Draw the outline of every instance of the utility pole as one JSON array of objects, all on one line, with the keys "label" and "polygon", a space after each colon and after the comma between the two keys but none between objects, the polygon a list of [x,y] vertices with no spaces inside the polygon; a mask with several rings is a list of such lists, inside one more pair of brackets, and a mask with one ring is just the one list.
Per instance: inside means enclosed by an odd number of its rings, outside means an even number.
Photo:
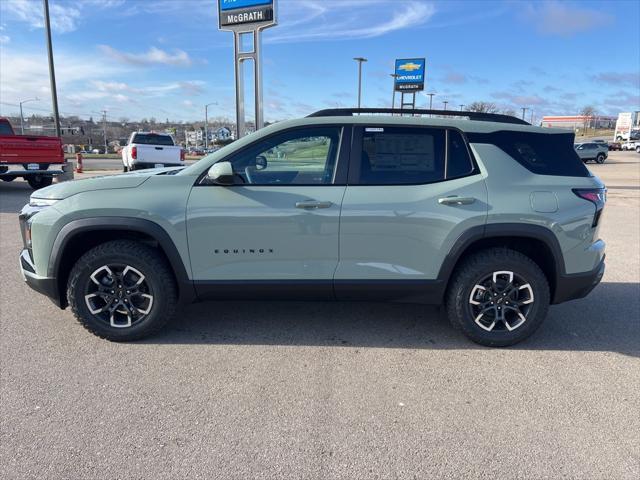
[{"label": "utility pole", "polygon": [[444,107],[445,112],[447,109],[447,105],[449,102],[445,100],[444,102],[443,100]]},{"label": "utility pole", "polygon": [[528,107],[521,107],[522,111],[522,120],[526,119],[525,118],[525,114],[526,110],[530,110],[529,109]]},{"label": "utility pole", "polygon": [[106,110],[102,110],[103,118],[103,127],[104,145],[105,149],[104,153],[107,154],[108,152],[107,136],[106,129],[106,116],[107,112]]},{"label": "utility pole", "polygon": [[43,0],[44,15],[47,44],[48,57],[50,80],[52,99],[52,104],[54,117],[54,121],[56,132],[56,136],[61,137],[59,111],[58,113],[57,91],[56,87],[54,63],[52,47],[50,21],[48,0]]},{"label": "utility pole", "polygon": [[362,80],[362,64],[363,62],[367,62],[367,59],[363,57],[356,57],[352,59],[358,62],[358,100],[357,107],[361,109],[361,100]]},{"label": "utility pole", "polygon": [[25,100],[19,102],[20,111],[21,129],[21,135],[24,135],[24,123],[23,110],[22,105],[25,103],[32,101],[39,101],[38,96],[34,98]]},{"label": "utility pole", "polygon": [[213,102],[206,105],[205,106],[205,149],[209,148],[208,147],[208,107],[212,105],[218,105],[218,103],[217,102]]},{"label": "utility pole", "polygon": [[396,79],[398,76],[398,75],[394,73],[389,75],[393,78],[392,89],[392,102],[391,107],[392,109],[395,108],[395,93],[396,95],[395,85]]}]

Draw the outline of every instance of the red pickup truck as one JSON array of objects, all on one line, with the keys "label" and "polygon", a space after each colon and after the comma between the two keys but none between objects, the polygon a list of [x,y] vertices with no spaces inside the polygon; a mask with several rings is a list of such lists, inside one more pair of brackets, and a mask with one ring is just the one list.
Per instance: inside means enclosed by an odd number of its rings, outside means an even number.
[{"label": "red pickup truck", "polygon": [[8,119],[0,117],[0,179],[8,182],[20,177],[24,178],[34,190],[51,184],[54,176],[60,176],[72,172],[72,165],[66,162],[60,137],[16,135]]}]

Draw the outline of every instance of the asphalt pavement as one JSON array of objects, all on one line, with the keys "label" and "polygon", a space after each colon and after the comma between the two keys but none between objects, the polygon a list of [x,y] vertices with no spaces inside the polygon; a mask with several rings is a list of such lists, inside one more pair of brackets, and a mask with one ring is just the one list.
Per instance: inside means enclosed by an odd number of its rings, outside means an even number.
[{"label": "asphalt pavement", "polygon": [[602,284],[587,298],[552,307],[543,327],[525,343],[504,350],[476,346],[451,329],[440,310],[417,305],[362,303],[237,302],[205,303],[184,307],[169,329],[146,341],[124,344],[110,343],[88,334],[70,315],[24,285],[16,264],[21,245],[16,215],[31,192],[24,181],[0,184],[0,479],[200,478],[205,479],[294,478],[325,479],[421,478],[523,478],[638,479],[640,470],[640,154],[614,151],[606,164],[589,166],[609,187],[609,198],[603,220],[602,235],[607,243],[607,270]]}]

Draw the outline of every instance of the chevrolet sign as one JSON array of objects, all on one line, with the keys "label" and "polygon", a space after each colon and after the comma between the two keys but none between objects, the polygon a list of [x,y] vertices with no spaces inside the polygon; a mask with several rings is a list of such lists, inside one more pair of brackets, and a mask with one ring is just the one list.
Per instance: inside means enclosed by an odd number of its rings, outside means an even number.
[{"label": "chevrolet sign", "polygon": [[424,58],[417,59],[397,59],[395,63],[395,91],[412,92],[418,91],[424,89],[426,62]]},{"label": "chevrolet sign", "polygon": [[250,29],[268,26],[275,24],[274,5],[274,0],[218,0],[219,26],[220,29],[231,29],[222,27],[245,26]]}]

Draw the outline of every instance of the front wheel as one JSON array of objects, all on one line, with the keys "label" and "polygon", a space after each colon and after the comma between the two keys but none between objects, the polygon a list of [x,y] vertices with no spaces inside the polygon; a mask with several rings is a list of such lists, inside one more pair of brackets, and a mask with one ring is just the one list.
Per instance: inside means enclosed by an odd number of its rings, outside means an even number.
[{"label": "front wheel", "polygon": [[477,252],[463,262],[455,273],[447,293],[446,306],[449,319],[453,326],[461,331],[474,342],[486,346],[499,347],[513,345],[527,338],[539,328],[546,316],[550,301],[550,294],[548,282],[544,274],[535,262],[519,252],[503,248],[494,248]]},{"label": "front wheel", "polygon": [[605,155],[602,153],[601,153],[597,155],[596,159],[596,163],[601,164],[603,164],[605,161]]},{"label": "front wheel", "polygon": [[72,310],[77,319],[87,330],[100,337],[114,341],[131,341],[152,335],[165,325],[173,315],[177,302],[177,288],[172,272],[161,254],[153,248],[135,241],[116,240],[102,244],[90,250],[82,256],[74,266],[70,274],[67,290],[67,297]]},{"label": "front wheel", "polygon": [[34,175],[26,177],[28,184],[35,190],[49,186],[52,184],[53,180],[52,176]]}]

